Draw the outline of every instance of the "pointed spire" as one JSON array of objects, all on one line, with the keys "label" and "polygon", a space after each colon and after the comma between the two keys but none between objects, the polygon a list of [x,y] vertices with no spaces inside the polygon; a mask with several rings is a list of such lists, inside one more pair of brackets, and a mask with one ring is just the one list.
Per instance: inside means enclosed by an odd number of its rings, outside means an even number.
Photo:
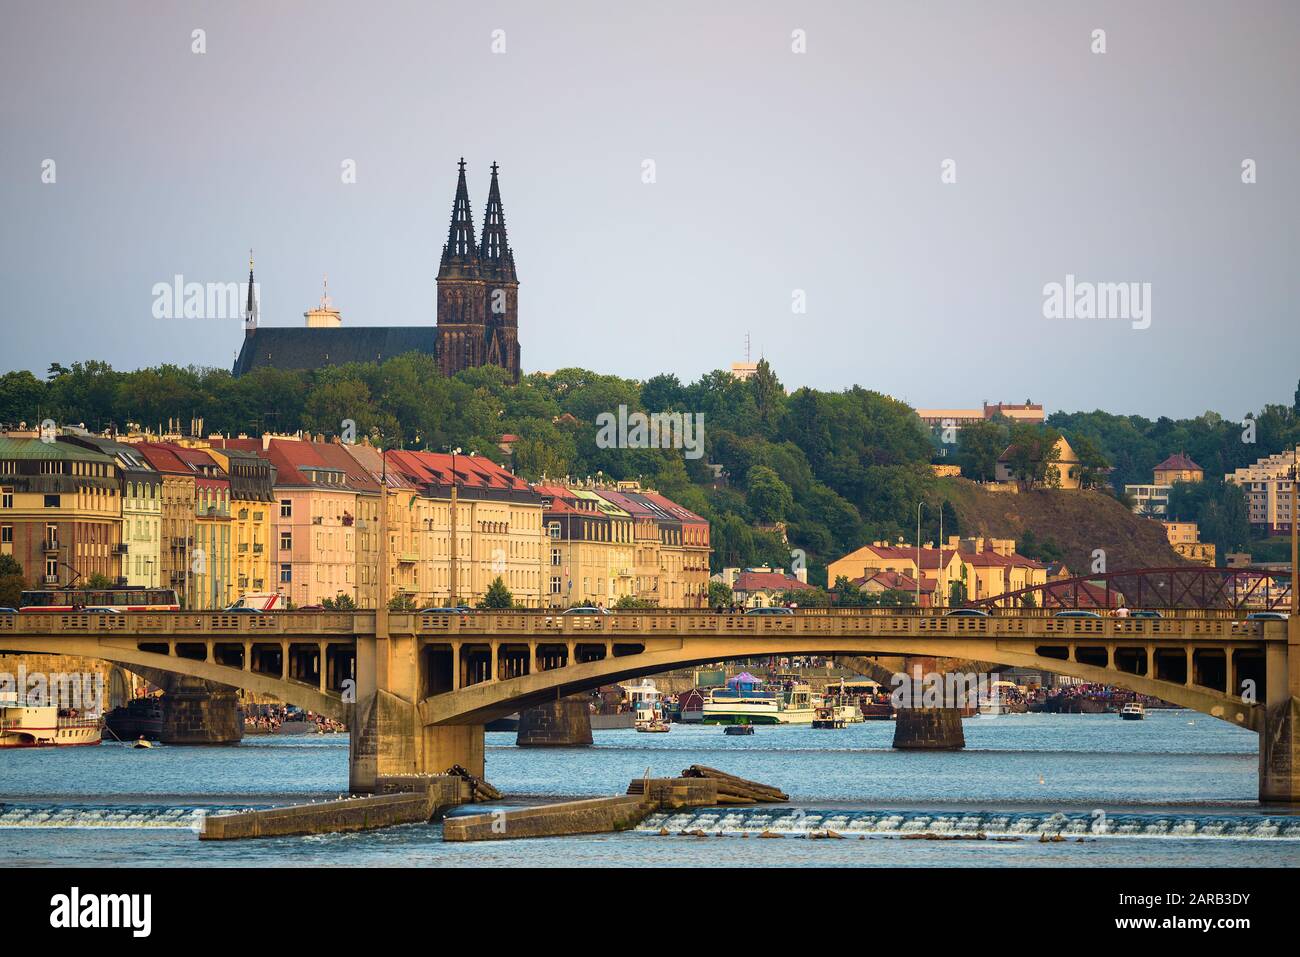
[{"label": "pointed spire", "polygon": [[245,313],[245,328],[250,332],[256,328],[258,319],[255,292],[253,251],[250,247],[249,273],[246,308]]},{"label": "pointed spire", "polygon": [[494,161],[491,167],[491,184],[485,214],[479,255],[491,278],[511,282],[516,281],[512,252],[509,247],[498,181],[498,166]]},{"label": "pointed spire", "polygon": [[443,249],[441,264],[440,275],[446,273],[449,267],[460,267],[460,271],[477,267],[477,251],[474,234],[474,227],[465,175],[466,164],[462,156],[459,162],[459,175],[447,242]]}]

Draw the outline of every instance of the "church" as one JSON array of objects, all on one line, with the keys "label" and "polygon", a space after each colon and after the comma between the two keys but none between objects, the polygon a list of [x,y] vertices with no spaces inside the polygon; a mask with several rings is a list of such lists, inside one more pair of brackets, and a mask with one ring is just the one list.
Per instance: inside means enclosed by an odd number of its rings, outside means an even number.
[{"label": "church", "polygon": [[357,362],[379,362],[413,350],[433,356],[444,375],[450,376],[464,369],[493,364],[507,370],[515,382],[520,378],[520,348],[518,340],[518,281],[505,223],[496,163],[492,164],[490,186],[481,235],[476,241],[466,179],[466,164],[462,157],[447,242],[443,247],[437,279],[436,326],[368,326],[344,327],[340,313],[332,308],[327,294],[318,307],[305,313],[306,325],[299,327],[261,327],[258,321],[251,259],[248,301],[245,308],[245,339],[232,371],[237,376],[265,367],[287,370],[300,370]]}]

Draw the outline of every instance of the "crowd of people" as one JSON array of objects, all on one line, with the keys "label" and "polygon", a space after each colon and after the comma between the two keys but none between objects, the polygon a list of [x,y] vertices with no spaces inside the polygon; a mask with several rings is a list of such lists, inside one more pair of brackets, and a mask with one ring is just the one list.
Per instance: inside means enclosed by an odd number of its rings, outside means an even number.
[{"label": "crowd of people", "polygon": [[344,723],[327,716],[279,705],[246,705],[244,711],[244,728],[246,733],[279,733],[284,722],[304,722],[315,725],[316,733],[327,733],[344,732],[348,729]]}]

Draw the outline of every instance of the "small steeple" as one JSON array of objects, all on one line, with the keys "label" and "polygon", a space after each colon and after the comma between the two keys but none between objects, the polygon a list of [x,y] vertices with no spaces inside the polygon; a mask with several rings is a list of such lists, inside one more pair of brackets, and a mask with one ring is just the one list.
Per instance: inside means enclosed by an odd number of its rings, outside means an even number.
[{"label": "small steeple", "polygon": [[257,328],[258,310],[255,293],[253,249],[250,249],[249,274],[245,315],[245,326],[247,334],[252,332]]},{"label": "small steeple", "polygon": [[512,253],[509,247],[498,181],[498,164],[492,163],[490,189],[485,214],[479,256],[489,278],[505,282],[517,282]]},{"label": "small steeple", "polygon": [[466,165],[463,156],[459,162],[459,175],[447,242],[443,249],[440,267],[440,276],[446,275],[451,270],[462,273],[477,270],[477,251],[465,173]]}]

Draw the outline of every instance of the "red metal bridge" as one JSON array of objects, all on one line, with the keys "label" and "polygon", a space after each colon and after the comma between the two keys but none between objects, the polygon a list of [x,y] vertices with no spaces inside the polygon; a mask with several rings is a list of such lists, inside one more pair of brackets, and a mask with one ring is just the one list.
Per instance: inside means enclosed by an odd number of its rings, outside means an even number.
[{"label": "red metal bridge", "polygon": [[1249,568],[1238,569],[1197,566],[1177,566],[1102,573],[1055,581],[969,602],[969,607],[1035,607],[1054,610],[1109,609],[1124,605],[1132,609],[1221,611],[1243,614],[1255,611],[1288,611],[1290,603],[1290,572]]}]

